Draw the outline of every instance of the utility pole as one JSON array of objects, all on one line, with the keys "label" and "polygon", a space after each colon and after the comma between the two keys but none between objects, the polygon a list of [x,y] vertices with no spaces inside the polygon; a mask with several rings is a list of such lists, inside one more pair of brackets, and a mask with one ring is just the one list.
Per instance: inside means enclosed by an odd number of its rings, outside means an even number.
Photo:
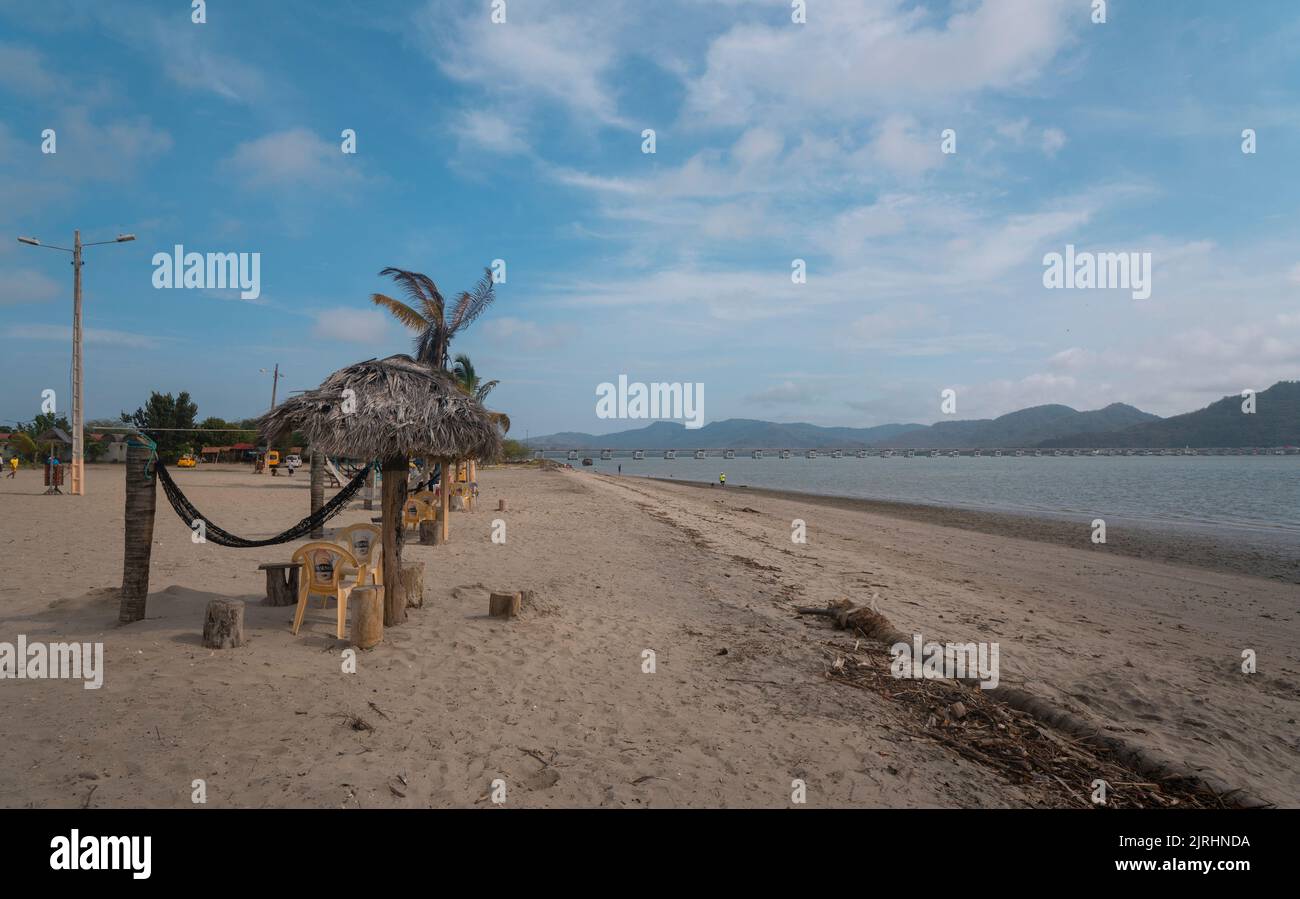
[{"label": "utility pole", "polygon": [[73,343],[71,412],[72,444],[70,495],[84,495],[85,490],[84,481],[83,348],[82,303],[82,252],[84,247],[133,241],[135,235],[123,234],[111,241],[103,241],[87,244],[82,243],[79,230],[74,230],[74,248],[66,248],[41,243],[38,239],[27,237],[18,237],[19,242],[32,246],[49,248],[72,253],[74,273],[74,302],[72,331]]},{"label": "utility pole", "polygon": [[70,491],[72,495],[84,495],[84,432],[82,399],[83,381],[82,277],[82,245],[79,230],[74,230],[73,266],[74,270],[74,303],[72,333],[73,343],[72,386],[72,450]]},{"label": "utility pole", "polygon": [[[273,377],[273,383],[271,403],[271,409],[274,410],[276,403],[276,398],[278,382],[283,376],[279,374],[278,367],[278,363],[276,363],[274,368]],[[259,370],[264,373],[268,371],[268,370],[264,368]]]}]

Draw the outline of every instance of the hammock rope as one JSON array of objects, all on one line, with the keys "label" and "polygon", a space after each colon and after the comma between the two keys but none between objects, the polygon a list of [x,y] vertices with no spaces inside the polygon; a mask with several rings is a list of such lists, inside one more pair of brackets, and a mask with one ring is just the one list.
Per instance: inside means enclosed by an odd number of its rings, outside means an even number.
[{"label": "hammock rope", "polygon": [[206,516],[199,512],[192,502],[182,493],[161,461],[155,456],[153,463],[154,469],[173,508],[186,526],[192,528],[196,519],[204,522],[206,540],[221,546],[236,548],[251,548],[283,544],[303,537],[343,510],[365,484],[368,467],[360,472],[317,512],[304,518],[291,528],[272,537],[260,540],[252,540],[234,535],[216,525]]}]

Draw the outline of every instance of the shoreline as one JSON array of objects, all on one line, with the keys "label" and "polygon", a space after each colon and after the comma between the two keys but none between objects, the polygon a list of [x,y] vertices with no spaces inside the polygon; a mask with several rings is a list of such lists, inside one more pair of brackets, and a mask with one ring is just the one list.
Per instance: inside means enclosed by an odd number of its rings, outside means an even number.
[{"label": "shoreline", "polygon": [[1091,544],[1089,524],[1041,514],[1010,512],[842,496],[735,484],[722,489],[710,482],[637,475],[623,475],[661,483],[681,485],[697,489],[721,489],[851,511],[868,512],[930,524],[1128,556],[1300,585],[1300,554],[1289,556],[1279,552],[1240,548],[1225,538],[1181,533],[1147,525],[1131,525],[1120,520],[1109,523],[1105,546]]}]

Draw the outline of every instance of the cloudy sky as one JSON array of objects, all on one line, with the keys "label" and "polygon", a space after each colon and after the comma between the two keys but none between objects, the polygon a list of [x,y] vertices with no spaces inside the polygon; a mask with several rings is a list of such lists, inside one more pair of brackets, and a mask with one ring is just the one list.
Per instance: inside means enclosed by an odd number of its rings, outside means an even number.
[{"label": "cloudy sky", "polygon": [[[452,346],[501,383],[490,404],[510,413],[517,432],[610,431],[636,424],[595,418],[595,385],[611,380],[703,382],[707,421],[739,416],[848,426],[939,419],[941,389],[957,390],[959,418],[989,416],[1048,401],[1089,409],[1120,400],[1166,415],[1300,374],[1300,179],[1300,6],[1286,0],[1110,0],[1104,25],[1093,23],[1093,0],[807,0],[807,24],[792,23],[790,0],[506,0],[506,23],[492,23],[492,0],[208,2],[206,25],[191,22],[190,2],[0,1],[0,424],[33,416],[47,387],[68,395],[71,273],[65,255],[16,243],[19,234],[62,245],[134,232],[138,241],[86,251],[86,416],[109,416],[144,403],[150,390],[192,392],[201,413],[242,418],[267,407],[275,362],[288,374],[280,391],[312,388],[330,371],[360,359],[410,350],[409,335],[368,302],[384,265],[425,271],[450,295],[469,287],[494,258],[507,262],[497,304]],[[233,291],[154,289],[152,256],[179,243],[189,251],[261,253],[261,297],[244,301]],[[1151,253],[1153,291],[1045,289],[1043,257],[1070,244],[1082,252]],[[356,154],[341,152],[342,130],[356,131]],[[1244,129],[1256,131],[1257,153],[1242,153]],[[806,261],[807,283],[792,283],[794,259]],[[55,130],[57,153],[42,153],[43,130]],[[656,153],[643,153],[643,129],[655,129]],[[956,153],[943,153],[944,129],[955,131]]]}]

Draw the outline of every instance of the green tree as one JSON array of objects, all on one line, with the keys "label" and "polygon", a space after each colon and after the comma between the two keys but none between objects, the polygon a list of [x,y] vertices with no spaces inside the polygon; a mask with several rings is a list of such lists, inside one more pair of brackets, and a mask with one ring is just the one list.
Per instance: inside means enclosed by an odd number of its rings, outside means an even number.
[{"label": "green tree", "polygon": [[173,463],[183,453],[193,451],[194,433],[177,429],[193,429],[198,408],[185,390],[174,397],[170,394],[162,394],[151,391],[149,402],[132,414],[122,412],[121,419],[124,423],[133,425],[153,440],[157,445],[159,455],[165,463]]},{"label": "green tree", "polygon": [[379,273],[383,276],[391,276],[415,306],[379,293],[372,294],[372,302],[387,309],[399,322],[417,333],[415,340],[415,358],[439,370],[447,369],[448,349],[452,338],[480,315],[495,298],[492,274],[489,268],[472,291],[461,292],[448,318],[445,302],[436,285],[428,276],[388,266]]},{"label": "green tree", "polygon": [[35,461],[37,452],[37,447],[33,438],[23,430],[15,431],[11,436],[10,442],[13,447],[19,456],[30,461]]},{"label": "green tree", "polygon": [[[465,354],[457,354],[451,371],[462,391],[473,398],[482,405],[487,397],[500,382],[496,380],[482,382],[475,370],[471,359]],[[489,417],[502,428],[503,433],[508,433],[511,425],[510,418],[506,414],[488,410]]]}]

